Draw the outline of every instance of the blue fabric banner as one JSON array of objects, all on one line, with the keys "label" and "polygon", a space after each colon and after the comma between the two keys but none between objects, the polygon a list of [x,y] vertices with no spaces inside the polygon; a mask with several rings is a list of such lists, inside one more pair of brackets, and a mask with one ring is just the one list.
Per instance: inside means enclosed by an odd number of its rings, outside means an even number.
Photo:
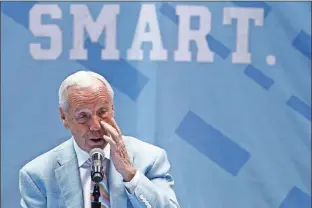
[{"label": "blue fabric banner", "polygon": [[106,77],[115,90],[115,107],[116,119],[123,133],[164,148],[167,152],[175,182],[175,192],[182,208],[311,208],[311,2],[221,2],[61,2],[1,2],[1,208],[19,208],[20,199],[18,183],[18,171],[25,163],[70,138],[70,133],[63,128],[58,113],[58,89],[65,76],[82,69],[89,69]]}]

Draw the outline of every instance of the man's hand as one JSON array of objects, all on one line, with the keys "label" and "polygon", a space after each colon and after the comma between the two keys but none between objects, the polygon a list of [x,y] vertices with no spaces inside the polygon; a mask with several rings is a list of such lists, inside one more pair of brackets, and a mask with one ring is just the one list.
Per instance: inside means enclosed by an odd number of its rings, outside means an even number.
[{"label": "man's hand", "polygon": [[114,119],[113,117],[111,120],[112,126],[107,123],[103,121],[100,122],[104,129],[109,133],[110,137],[106,135],[103,135],[103,137],[110,145],[111,153],[111,157],[115,167],[118,172],[122,175],[125,182],[129,182],[133,178],[136,173],[136,170],[132,165],[125,147],[124,141],[122,140],[122,136],[121,132]]}]

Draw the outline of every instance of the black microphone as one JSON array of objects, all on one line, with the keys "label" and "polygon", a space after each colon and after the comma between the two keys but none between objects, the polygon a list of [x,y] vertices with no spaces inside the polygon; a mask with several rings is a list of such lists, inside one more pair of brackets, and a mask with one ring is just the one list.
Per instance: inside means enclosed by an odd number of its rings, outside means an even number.
[{"label": "black microphone", "polygon": [[91,150],[89,154],[91,159],[92,164],[91,175],[91,179],[96,183],[98,183],[102,181],[104,176],[104,170],[103,163],[104,157],[105,155],[103,150],[99,148],[95,148]]}]

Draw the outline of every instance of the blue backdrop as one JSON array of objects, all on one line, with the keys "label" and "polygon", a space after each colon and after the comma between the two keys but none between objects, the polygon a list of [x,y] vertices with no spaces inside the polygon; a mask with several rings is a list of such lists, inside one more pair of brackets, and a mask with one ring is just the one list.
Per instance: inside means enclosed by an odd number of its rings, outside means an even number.
[{"label": "blue backdrop", "polygon": [[[226,208],[230,207],[241,208],[307,208],[311,206],[311,63],[311,2],[205,2],[109,3],[67,3],[1,2],[1,199],[1,208],[19,208],[18,171],[27,162],[69,138],[70,134],[62,127],[58,114],[58,88],[65,76],[82,69],[90,69],[107,77],[114,87],[116,119],[124,134],[135,136],[142,140],[158,145],[167,151],[172,167],[172,174],[176,183],[175,189],[182,208]],[[95,41],[84,31],[84,44],[89,53],[85,59],[69,57],[73,47],[75,22],[71,10],[76,4],[85,4],[94,20],[107,5],[116,5],[119,10],[117,21],[109,20],[117,29],[114,37],[120,57],[110,60],[101,58],[101,49],[105,46],[105,34]],[[159,40],[155,28],[158,24],[163,49],[168,52],[156,51],[156,60],[150,54],[151,49],[160,44],[142,43],[143,57],[139,60],[132,60],[127,53],[135,38],[143,40],[145,36],[136,31],[140,16],[155,22],[145,25],[143,33],[154,32],[146,36]],[[190,58],[184,50],[180,58],[175,52],[181,45],[191,30],[205,32],[199,35],[204,42],[190,41]],[[45,50],[54,47],[50,55],[31,48],[33,44],[40,44]],[[235,58],[235,51],[246,46],[251,57],[240,54]],[[44,9],[55,12],[52,19],[50,15],[35,16]],[[38,25],[41,20],[44,25],[51,24],[54,28],[41,31]],[[195,14],[199,11],[202,16],[193,15],[187,24],[187,13]],[[158,18],[153,20],[153,8]],[[53,38],[42,37],[53,33]],[[246,24],[246,15],[251,18]],[[148,10],[140,12],[143,7]]]}]

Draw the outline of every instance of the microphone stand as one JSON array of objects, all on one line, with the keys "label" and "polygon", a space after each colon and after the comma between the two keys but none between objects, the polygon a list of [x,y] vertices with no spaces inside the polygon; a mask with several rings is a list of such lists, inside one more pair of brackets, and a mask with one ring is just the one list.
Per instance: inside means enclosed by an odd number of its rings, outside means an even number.
[{"label": "microphone stand", "polygon": [[104,174],[103,167],[104,154],[103,150],[102,150],[98,148],[94,148],[96,149],[92,149],[90,153],[91,157],[92,164],[91,169],[91,179],[94,183],[95,182],[92,195],[94,197],[92,202],[91,203],[91,208],[101,208],[101,203],[99,200],[100,195],[101,195],[99,187],[99,184],[103,179]]},{"label": "microphone stand", "polygon": [[91,208],[101,208],[101,202],[99,202],[99,198],[100,194],[99,187],[98,183],[96,183],[94,184],[93,195],[94,199],[91,203]]}]

